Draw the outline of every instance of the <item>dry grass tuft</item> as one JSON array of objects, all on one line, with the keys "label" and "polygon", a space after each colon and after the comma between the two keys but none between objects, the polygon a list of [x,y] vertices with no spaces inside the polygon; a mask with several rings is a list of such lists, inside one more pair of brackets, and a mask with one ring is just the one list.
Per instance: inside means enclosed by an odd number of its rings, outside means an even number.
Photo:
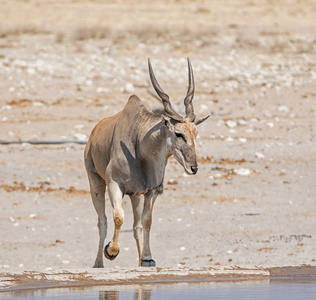
[{"label": "dry grass tuft", "polygon": [[186,26],[182,27],[175,27],[164,25],[140,24],[142,25],[135,25],[128,27],[117,27],[103,26],[81,27],[74,30],[73,38],[79,41],[83,41],[89,39],[110,39],[115,43],[120,43],[124,40],[136,40],[139,42],[147,44],[148,43],[153,44],[166,42],[171,43],[175,42],[185,43],[199,40],[201,45],[207,45],[212,38],[216,37],[215,32],[210,28],[202,28],[197,29]]},{"label": "dry grass tuft", "polygon": [[45,182],[41,183],[38,183],[41,185],[37,186],[27,186],[22,182],[18,182],[14,181],[13,185],[2,184],[0,185],[0,189],[4,189],[7,192],[14,192],[18,191],[27,192],[38,192],[36,193],[44,192],[48,193],[53,192],[64,192],[70,194],[78,195],[82,195],[89,194],[89,192],[85,190],[79,190],[72,186],[68,188],[62,188],[64,187],[56,188],[46,187],[50,184]]},{"label": "dry grass tuft", "polygon": [[38,28],[38,27],[30,25],[25,25],[21,26],[17,25],[15,26],[1,26],[0,29],[0,38],[6,38],[10,36],[16,36],[26,34],[49,34],[50,32],[46,31],[48,30]]},{"label": "dry grass tuft", "polygon": [[100,39],[111,38],[113,34],[113,32],[111,28],[107,26],[94,26],[90,27],[80,27],[74,30],[74,39],[81,41],[83,41],[89,39]]},{"label": "dry grass tuft", "polygon": [[220,196],[217,198],[217,202],[219,203],[228,202],[233,202],[237,200],[238,201],[244,201],[248,199],[245,197],[237,197],[239,198],[233,197]]}]

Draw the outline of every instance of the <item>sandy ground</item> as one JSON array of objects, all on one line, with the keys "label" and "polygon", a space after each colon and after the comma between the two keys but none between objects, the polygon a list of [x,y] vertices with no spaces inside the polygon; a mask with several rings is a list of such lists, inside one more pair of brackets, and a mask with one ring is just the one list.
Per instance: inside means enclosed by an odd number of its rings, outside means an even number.
[{"label": "sandy ground", "polygon": [[[102,290],[107,286],[111,286],[111,289],[120,290],[128,285],[132,288],[133,284],[137,284],[136,290],[140,289],[148,284],[150,289],[158,284],[169,284],[182,283],[191,284],[195,282],[202,283],[210,282],[215,283],[223,282],[228,283],[240,283],[241,281],[245,284],[250,283],[262,284],[276,280],[285,282],[295,279],[297,283],[300,280],[311,283],[315,282],[316,267],[306,266],[274,267],[239,267],[233,266],[185,267],[186,266],[159,268],[160,267],[117,268],[95,269],[71,269],[40,271],[7,272],[0,274],[0,292],[13,292],[6,295],[19,296],[19,291],[23,291],[31,296],[33,293],[38,295],[40,289],[69,287],[79,287],[84,288],[94,286],[102,286]],[[68,293],[74,291],[70,289]]]},{"label": "sandy ground", "polygon": [[[153,66],[160,83],[175,103],[184,97],[187,85],[186,57],[190,57],[196,80],[195,109],[198,115],[212,114],[211,118],[199,127],[198,145],[199,171],[197,175],[188,177],[174,159],[170,159],[166,172],[165,193],[156,201],[151,239],[152,252],[158,266],[200,266],[267,265],[271,266],[316,264],[315,220],[316,216],[316,39],[315,35],[316,1],[160,1],[156,4],[123,0],[115,2],[91,1],[13,1],[0,1],[0,141],[37,140],[86,140],[97,121],[120,110],[133,92],[153,107],[160,105],[148,92],[147,58],[151,57]],[[87,179],[83,164],[84,145],[70,144],[52,146],[21,144],[17,145],[0,145],[0,272],[92,267],[98,244],[97,217],[90,199]],[[104,262],[107,267],[137,267],[137,252],[132,233],[132,212],[129,199],[124,197],[125,222],[122,228],[120,254],[116,260]],[[113,232],[110,203],[106,195],[106,208],[109,221],[108,242]]]}]

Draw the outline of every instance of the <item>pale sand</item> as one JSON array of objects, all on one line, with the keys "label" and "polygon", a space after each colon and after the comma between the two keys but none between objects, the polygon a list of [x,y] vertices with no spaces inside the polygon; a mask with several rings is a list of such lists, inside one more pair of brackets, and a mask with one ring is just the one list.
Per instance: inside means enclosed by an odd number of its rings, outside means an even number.
[{"label": "pale sand", "polygon": [[[195,111],[200,116],[213,112],[211,118],[199,127],[198,147],[199,173],[188,178],[181,167],[172,158],[167,167],[164,193],[155,204],[151,241],[152,253],[158,267],[198,266],[213,267],[243,265],[268,266],[315,265],[316,171],[316,54],[315,29],[316,11],[315,2],[309,0],[297,6],[295,1],[269,2],[217,1],[213,5],[198,1],[189,1],[165,6],[161,1],[156,5],[106,4],[96,1],[74,1],[64,4],[31,0],[26,2],[12,1],[0,3],[0,140],[61,140],[86,139],[97,121],[122,109],[130,94],[136,93],[152,107],[160,104],[148,94],[147,58],[151,57],[158,80],[175,102],[184,97],[187,85],[186,56],[190,57],[196,80]],[[91,268],[95,258],[98,240],[97,217],[89,196],[88,183],[83,164],[84,145],[31,146],[27,145],[0,145],[0,272]],[[125,219],[120,240],[122,250],[116,261],[105,261],[106,268],[134,268],[138,265],[136,245],[132,233],[132,212],[128,197],[124,199]],[[108,196],[106,201],[109,230],[106,244],[112,235],[113,227]]]}]

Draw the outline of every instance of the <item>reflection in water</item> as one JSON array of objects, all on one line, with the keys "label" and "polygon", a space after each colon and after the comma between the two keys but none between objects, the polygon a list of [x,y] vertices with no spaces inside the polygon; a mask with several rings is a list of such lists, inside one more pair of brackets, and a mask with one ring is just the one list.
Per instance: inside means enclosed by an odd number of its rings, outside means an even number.
[{"label": "reflection in water", "polygon": [[151,298],[152,289],[151,289],[147,287],[148,288],[143,288],[142,286],[138,286],[140,287],[136,290],[135,288],[134,299],[135,300],[150,300]]},{"label": "reflection in water", "polygon": [[114,290],[110,290],[106,291],[99,291],[99,300],[119,300],[119,292],[116,290],[112,291]]},{"label": "reflection in water", "polygon": [[263,300],[269,300],[273,299],[284,300],[305,300],[316,299],[316,280],[314,277],[301,280],[297,279],[293,280],[273,280],[222,282],[185,283],[167,284],[145,284],[133,285],[97,286],[77,288],[61,288],[10,292],[0,293],[0,299],[23,299],[58,300],[62,299],[71,300],[69,299],[84,300],[90,299],[97,300],[158,300],[162,299],[167,300],[190,300],[194,299],[198,300],[211,299],[244,300],[244,299]]},{"label": "reflection in water", "polygon": [[[136,300],[151,300],[151,296],[152,290],[151,288],[142,286],[143,285],[139,285],[138,287],[134,289],[134,295],[133,299]],[[120,300],[119,290],[100,290],[99,293],[99,300]]]},{"label": "reflection in water", "polygon": [[65,288],[43,289],[39,289],[20,291],[15,291],[4,293],[0,293],[0,299],[18,298],[21,299],[50,299],[53,297],[56,299],[88,299],[111,300],[120,300],[124,299],[145,300],[151,300],[152,290],[151,286],[147,285],[134,285],[132,286],[124,285],[122,286],[106,286],[100,287],[100,286],[84,288]]}]

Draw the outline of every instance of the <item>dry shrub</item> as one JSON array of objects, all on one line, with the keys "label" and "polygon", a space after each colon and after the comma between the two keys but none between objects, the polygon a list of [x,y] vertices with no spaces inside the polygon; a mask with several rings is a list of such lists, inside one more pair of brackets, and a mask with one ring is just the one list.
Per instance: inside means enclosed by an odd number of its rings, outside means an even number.
[{"label": "dry shrub", "polygon": [[80,27],[75,30],[74,34],[74,38],[77,40],[81,41],[89,39],[100,39],[111,38],[112,34],[112,30],[110,27],[106,26],[100,26],[94,25],[96,26],[88,27]]},{"label": "dry shrub", "polygon": [[241,165],[247,162],[247,160],[243,158],[239,159],[223,158],[215,159],[213,156],[209,157],[210,156],[206,156],[202,157],[198,157],[198,162],[202,164],[206,164],[225,165]]},{"label": "dry shrub", "polygon": [[44,182],[39,182],[39,186],[27,186],[22,182],[20,182],[14,181],[13,185],[4,184],[0,184],[0,189],[4,189],[7,192],[18,192],[16,191],[23,192],[38,192],[36,193],[44,192],[48,193],[53,192],[65,192],[69,194],[80,195],[90,194],[89,193],[89,192],[85,190],[79,190],[72,186],[68,188],[61,187],[57,188],[46,187],[48,186],[46,185],[50,185],[50,183]]},{"label": "dry shrub", "polygon": [[191,42],[198,40],[202,42],[202,44],[206,45],[210,39],[216,36],[212,28],[192,28],[188,26],[174,26],[146,24],[137,24],[129,27],[114,27],[98,25],[90,27],[80,27],[75,30],[73,36],[75,40],[83,41],[89,39],[110,39],[115,43],[121,43],[123,40],[127,42],[135,41],[143,43],[149,43],[151,44],[180,42],[183,43]]},{"label": "dry shrub", "polygon": [[168,43],[178,45],[190,45],[197,41],[200,46],[206,46],[211,43],[214,44],[218,43],[214,39],[217,35],[212,27],[207,26],[197,27],[193,27],[186,25],[173,25],[159,24],[138,24],[118,26],[98,24],[90,26],[79,26],[71,30],[58,30],[49,31],[36,25],[27,25],[5,26],[0,27],[0,38],[5,38],[10,36],[14,36],[26,34],[48,34],[55,33],[57,43],[61,43],[70,38],[76,41],[83,41],[91,39],[107,39],[116,44],[127,44],[125,45],[136,43],[153,44]]},{"label": "dry shrub", "polygon": [[35,26],[29,25],[25,25],[21,26],[17,25],[18,26],[4,26],[0,27],[0,38],[5,38],[11,36],[15,36],[25,34],[46,34],[50,33],[48,31],[44,29],[40,29]]}]

